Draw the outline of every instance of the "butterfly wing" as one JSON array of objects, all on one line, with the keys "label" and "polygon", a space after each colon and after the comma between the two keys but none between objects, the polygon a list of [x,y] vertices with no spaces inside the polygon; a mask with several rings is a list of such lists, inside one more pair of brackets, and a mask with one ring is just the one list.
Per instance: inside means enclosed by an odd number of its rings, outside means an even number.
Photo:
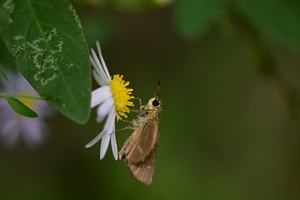
[{"label": "butterfly wing", "polygon": [[133,136],[135,135],[136,131],[125,141],[125,142],[122,148],[119,153],[119,159],[125,159],[126,157],[126,149],[127,149],[129,145],[132,140]]},{"label": "butterfly wing", "polygon": [[128,159],[127,158],[125,159],[127,167],[128,167],[132,175],[138,180],[148,185],[149,185],[152,183],[154,175],[157,150],[159,138],[159,127],[157,131],[155,143],[153,149],[151,150],[149,155],[145,158],[144,162],[133,163]]},{"label": "butterfly wing", "polygon": [[132,163],[144,162],[146,158],[154,148],[159,130],[159,121],[157,120],[152,120],[147,122],[142,126],[137,129],[133,135],[133,136],[126,149],[125,155],[126,159]]}]

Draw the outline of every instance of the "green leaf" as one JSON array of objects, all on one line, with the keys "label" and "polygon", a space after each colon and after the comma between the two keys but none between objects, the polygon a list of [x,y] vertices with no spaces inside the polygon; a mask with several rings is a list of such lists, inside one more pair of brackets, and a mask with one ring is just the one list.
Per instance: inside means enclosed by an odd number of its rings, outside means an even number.
[{"label": "green leaf", "polygon": [[300,1],[290,0],[271,0],[273,1],[265,0],[235,0],[240,10],[248,17],[250,21],[256,24],[262,31],[271,35],[275,36],[281,40],[296,47],[300,48]]},{"label": "green leaf", "polygon": [[35,112],[25,105],[20,101],[18,99],[11,97],[6,97],[5,99],[7,100],[9,104],[12,108],[14,111],[23,116],[31,118],[35,118],[39,116],[35,113]]},{"label": "green leaf", "polygon": [[90,62],[88,48],[83,33],[81,24],[77,14],[72,5],[66,0],[7,0],[2,5],[3,9],[10,14],[8,18],[5,14],[1,15],[1,34],[6,45],[11,54],[16,57],[17,64],[21,72],[28,81],[35,89],[40,94],[52,94],[60,98],[50,98],[46,101],[64,115],[79,123],[84,123],[88,120],[90,112],[91,90]]},{"label": "green leaf", "polygon": [[177,26],[179,33],[185,37],[189,39],[193,39],[201,36],[209,29],[213,21],[218,14],[220,9],[224,6],[224,0],[178,0],[175,6],[175,22]]}]

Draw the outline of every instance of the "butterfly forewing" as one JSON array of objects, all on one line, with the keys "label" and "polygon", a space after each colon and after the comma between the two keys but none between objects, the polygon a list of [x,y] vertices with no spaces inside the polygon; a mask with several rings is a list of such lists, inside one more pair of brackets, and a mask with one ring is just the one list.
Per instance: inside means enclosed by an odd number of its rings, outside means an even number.
[{"label": "butterfly forewing", "polygon": [[155,167],[156,156],[159,138],[159,131],[158,129],[157,134],[155,144],[152,150],[148,156],[146,157],[144,162],[134,163],[130,162],[129,160],[125,160],[128,167],[132,175],[138,180],[145,183],[145,184],[149,185],[152,183],[154,175]]},{"label": "butterfly forewing", "polygon": [[145,161],[145,158],[149,155],[155,144],[159,126],[159,122],[155,120],[154,122],[149,122],[145,123],[145,125],[139,128],[138,128],[131,141],[125,153],[126,153],[126,157],[130,162],[135,163],[141,162]]},{"label": "butterfly forewing", "polygon": [[125,142],[122,148],[119,153],[119,158],[121,159],[125,159],[126,155],[126,153],[125,153],[127,148],[128,148],[129,145],[135,133],[135,131]]}]

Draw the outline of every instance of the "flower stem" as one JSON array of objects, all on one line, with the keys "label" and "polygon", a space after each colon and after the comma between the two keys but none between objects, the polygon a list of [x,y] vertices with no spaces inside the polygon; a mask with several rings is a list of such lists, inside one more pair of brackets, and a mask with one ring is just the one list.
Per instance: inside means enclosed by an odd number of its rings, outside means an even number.
[{"label": "flower stem", "polygon": [[28,95],[14,94],[4,94],[0,93],[0,97],[4,98],[11,97],[22,98],[35,99],[40,100],[44,100],[48,97],[44,96],[32,96]]}]

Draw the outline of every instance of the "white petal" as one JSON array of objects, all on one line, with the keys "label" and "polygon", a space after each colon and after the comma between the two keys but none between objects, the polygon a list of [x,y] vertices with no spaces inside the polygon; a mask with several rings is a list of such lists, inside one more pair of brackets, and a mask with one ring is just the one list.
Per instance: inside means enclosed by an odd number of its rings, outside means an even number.
[{"label": "white petal", "polygon": [[108,113],[110,109],[114,106],[114,100],[111,98],[108,99],[98,107],[97,112],[97,122],[101,122],[105,117]]},{"label": "white petal", "polygon": [[99,141],[105,134],[107,131],[105,129],[101,132],[99,133],[101,134],[99,134],[90,142],[85,146],[85,148],[89,148]]},{"label": "white petal", "polygon": [[[106,71],[107,69],[103,67],[103,62],[102,64],[103,59],[101,53],[100,56],[100,61],[97,55],[93,49],[91,49],[91,52],[92,56],[90,56],[90,59],[92,64],[99,74],[101,78],[103,78],[105,82],[109,83],[111,80],[110,76],[108,76]],[[104,64],[105,66],[105,63]]]},{"label": "white petal", "polygon": [[92,92],[91,104],[91,108],[92,108],[102,103],[112,96],[110,89],[110,87],[108,86],[103,86],[105,87],[101,87],[93,91]]},{"label": "white petal", "polygon": [[110,75],[104,60],[102,55],[100,46],[99,41],[96,41],[96,44],[97,48],[100,58],[101,62],[105,72],[106,72],[106,74],[110,81],[111,81]]},{"label": "white petal", "polygon": [[103,131],[99,134],[90,142],[84,147],[87,148],[88,148],[92,146],[100,140],[108,131],[109,127],[114,126],[114,122],[115,118],[114,109],[115,109],[114,106],[111,110],[114,112],[109,112],[107,119],[105,123]]},{"label": "white petal", "polygon": [[108,125],[104,128],[107,128],[107,132],[102,139],[101,143],[100,152],[100,159],[102,159],[105,155],[107,151],[111,135],[111,134],[115,128],[115,119],[110,116],[116,116],[114,115],[114,111],[112,108],[109,113],[109,117],[106,123]]},{"label": "white petal", "polygon": [[94,78],[99,85],[103,87],[103,86],[107,86],[109,84],[107,84],[103,81],[95,70],[92,70],[92,73]]},{"label": "white petal", "polygon": [[[118,161],[118,150],[116,140],[116,136],[114,132],[112,135],[111,133],[111,143],[112,147],[113,155],[116,161],[117,159]],[[115,130],[114,128],[112,132],[116,131]]]},{"label": "white petal", "polygon": [[108,129],[110,127],[114,127],[115,125],[115,120],[116,116],[115,112],[115,108],[116,107],[112,106],[108,114],[107,121],[107,122],[104,127],[106,129]]},{"label": "white petal", "polygon": [[106,115],[102,116],[98,115],[96,119],[96,122],[99,123],[100,123],[105,119]]},{"label": "white petal", "polygon": [[110,135],[109,134],[105,134],[101,141],[100,154],[100,160],[103,159],[103,158],[105,155],[107,151],[110,139]]},{"label": "white petal", "polygon": [[109,84],[110,80],[107,76],[103,69],[103,68],[94,50],[92,48],[91,51],[92,57],[90,54],[90,59],[91,63],[93,66],[97,74],[106,84],[107,85]]}]

